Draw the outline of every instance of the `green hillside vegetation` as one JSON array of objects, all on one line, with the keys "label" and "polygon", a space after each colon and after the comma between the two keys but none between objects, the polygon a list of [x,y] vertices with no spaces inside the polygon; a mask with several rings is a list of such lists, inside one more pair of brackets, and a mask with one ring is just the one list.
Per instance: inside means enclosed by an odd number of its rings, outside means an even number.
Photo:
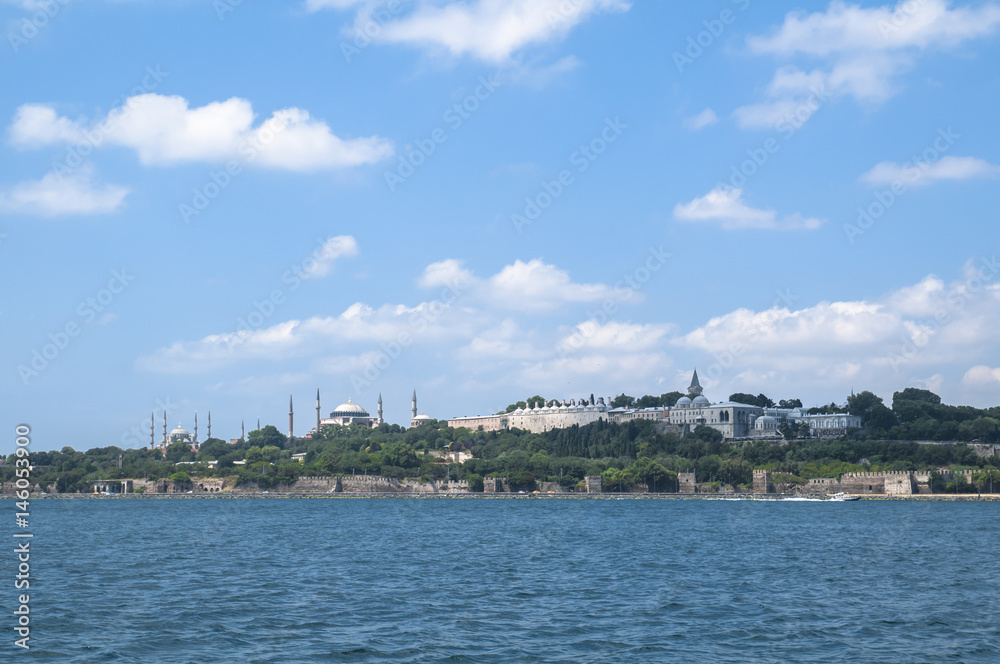
[{"label": "green hillside vegetation", "polygon": [[[65,446],[61,451],[32,453],[32,481],[46,486],[55,483],[59,492],[91,491],[93,481],[129,478],[237,477],[239,485],[257,484],[261,489],[294,482],[299,476],[370,475],[438,481],[448,478],[469,481],[472,487],[481,489],[483,477],[508,477],[515,485],[529,488],[544,480],[572,488],[587,475],[603,475],[606,490],[628,489],[642,483],[654,491],[672,488],[679,472],[695,472],[697,482],[717,482],[731,486],[750,485],[754,468],[767,468],[794,482],[821,477],[836,477],[844,472],[927,470],[948,466],[974,467],[984,483],[996,478],[996,459],[979,458],[968,444],[926,445],[892,440],[888,437],[930,439],[934,437],[912,435],[915,431],[956,432],[959,440],[997,441],[999,408],[981,409],[943,405],[934,393],[910,388],[895,394],[891,410],[869,391],[848,397],[848,409],[862,417],[866,428],[841,439],[792,438],[780,444],[768,441],[724,443],[720,433],[708,427],[699,427],[686,436],[657,432],[655,423],[641,419],[620,425],[601,422],[536,434],[518,430],[487,432],[449,428],[443,420],[407,430],[392,424],[376,428],[327,426],[318,438],[290,441],[271,424],[248,434],[247,440],[233,446],[219,439],[206,440],[196,455],[182,442],[168,446],[165,457],[157,450],[105,447],[81,452]],[[445,464],[430,452],[470,450],[474,458],[461,464]],[[3,482],[14,481],[13,454],[0,472]],[[649,402],[676,399],[672,394],[632,400]],[[304,452],[304,464],[290,457]],[[208,468],[207,461],[218,461],[218,468]]]}]

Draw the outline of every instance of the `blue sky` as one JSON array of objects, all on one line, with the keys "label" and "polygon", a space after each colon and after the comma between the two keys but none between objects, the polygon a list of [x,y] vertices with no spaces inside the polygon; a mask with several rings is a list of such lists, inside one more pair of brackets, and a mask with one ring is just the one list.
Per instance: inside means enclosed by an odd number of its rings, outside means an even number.
[{"label": "blue sky", "polygon": [[867,388],[887,398],[906,386],[929,387],[951,403],[996,406],[1000,377],[1000,284],[995,213],[1000,162],[995,106],[1000,94],[1000,3],[921,0],[905,3],[625,2],[621,0],[473,0],[245,2],[216,1],[9,0],[1,4],[0,259],[3,354],[1,453],[12,450],[15,424],[31,424],[36,448],[142,445],[150,412],[188,426],[211,410],[214,436],[238,436],[241,419],[285,426],[288,394],[296,398],[299,434],[311,423],[317,386],[326,412],[350,398],[372,410],[381,391],[389,421],[407,424],[414,387],[423,412],[443,418],[494,411],[519,398],[661,393],[684,388],[695,366],[714,401],[741,390],[818,405]]}]

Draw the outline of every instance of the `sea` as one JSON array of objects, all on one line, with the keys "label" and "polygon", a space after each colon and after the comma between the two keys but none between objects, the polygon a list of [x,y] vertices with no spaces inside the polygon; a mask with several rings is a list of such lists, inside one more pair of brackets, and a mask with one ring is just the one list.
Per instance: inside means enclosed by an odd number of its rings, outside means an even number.
[{"label": "sea", "polygon": [[[31,505],[30,654],[14,646],[12,610],[6,612],[0,662],[120,663],[535,662],[825,662],[1000,662],[1000,504],[983,502],[583,499],[525,496],[500,498],[131,498],[34,500]],[[0,606],[14,606],[15,556],[7,545]]]}]

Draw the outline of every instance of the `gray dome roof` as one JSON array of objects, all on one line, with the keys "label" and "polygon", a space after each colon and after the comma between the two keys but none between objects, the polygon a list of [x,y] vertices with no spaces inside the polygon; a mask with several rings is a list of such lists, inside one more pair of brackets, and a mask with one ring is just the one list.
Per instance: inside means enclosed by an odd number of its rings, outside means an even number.
[{"label": "gray dome roof", "polygon": [[370,415],[364,408],[359,405],[352,402],[350,398],[349,398],[348,402],[338,406],[332,414],[332,417],[346,416],[349,417],[366,417]]},{"label": "gray dome roof", "polygon": [[683,396],[677,400],[675,405],[687,405],[692,403],[691,399],[686,396]]},{"label": "gray dome roof", "polygon": [[179,425],[169,433],[172,436],[176,435],[183,436],[188,436],[190,435],[188,431]]},{"label": "gray dome roof", "polygon": [[700,404],[711,404],[708,398],[702,395],[699,395],[694,398],[693,403]]}]

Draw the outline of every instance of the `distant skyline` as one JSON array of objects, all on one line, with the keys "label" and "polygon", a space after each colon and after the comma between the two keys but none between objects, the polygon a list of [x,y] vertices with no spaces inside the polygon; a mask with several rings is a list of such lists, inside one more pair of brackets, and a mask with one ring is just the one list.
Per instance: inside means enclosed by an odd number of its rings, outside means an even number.
[{"label": "distant skyline", "polygon": [[774,3],[728,0],[692,4],[587,0],[300,0],[284,3],[106,0],[72,1],[0,0],[0,68],[7,91],[0,103],[0,324],[3,334],[1,454],[13,451],[15,424],[30,423],[36,450],[117,445],[167,405],[170,428],[211,410],[216,437],[237,437],[241,420],[286,426],[289,393],[306,432],[319,386],[325,414],[350,397],[372,412],[381,391],[387,421],[407,425],[413,388],[421,411],[440,419],[488,413],[536,393],[556,399],[684,391],[694,367],[713,402],[743,391],[820,406],[866,388],[887,399],[907,386],[932,389],[947,403],[986,407],[1000,404],[1000,268],[996,214],[1000,161],[995,108],[1000,92],[1000,2]]}]

